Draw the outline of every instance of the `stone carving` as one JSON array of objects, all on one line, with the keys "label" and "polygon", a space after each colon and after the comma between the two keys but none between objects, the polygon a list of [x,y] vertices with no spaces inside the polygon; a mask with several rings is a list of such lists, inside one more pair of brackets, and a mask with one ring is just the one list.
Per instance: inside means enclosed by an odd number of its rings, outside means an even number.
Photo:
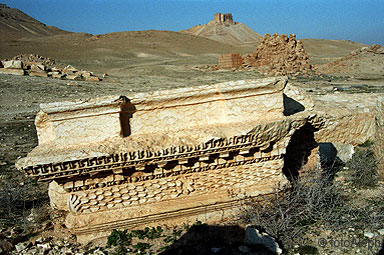
[{"label": "stone carving", "polygon": [[18,161],[16,166],[27,174],[41,181],[50,181],[49,192],[52,208],[69,212],[65,223],[73,233],[77,235],[80,242],[86,242],[100,236],[105,236],[112,228],[123,228],[161,222],[176,223],[193,218],[205,217],[209,214],[216,220],[226,214],[230,214],[244,195],[252,196],[271,192],[276,185],[286,183],[287,180],[282,171],[286,149],[292,135],[309,120],[304,117],[284,117],[283,91],[287,81],[283,78],[271,78],[262,80],[229,82],[214,85],[129,95],[76,102],[66,102],[41,105],[41,110],[35,118],[39,144],[27,157]]}]

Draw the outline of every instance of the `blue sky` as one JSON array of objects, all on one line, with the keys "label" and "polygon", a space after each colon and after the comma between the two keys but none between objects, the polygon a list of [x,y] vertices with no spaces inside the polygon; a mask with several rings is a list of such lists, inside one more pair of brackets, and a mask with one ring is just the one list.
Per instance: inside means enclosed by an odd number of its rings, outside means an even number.
[{"label": "blue sky", "polygon": [[53,25],[65,30],[98,34],[122,31],[155,29],[176,31],[189,28],[198,24],[206,24],[213,18],[213,14],[218,12],[225,13],[232,13],[235,21],[243,23],[262,35],[266,33],[296,33],[298,38],[314,38],[344,40],[348,40],[370,44],[374,43],[384,45],[384,0],[238,0],[234,1],[200,0],[0,0],[11,7],[19,9],[31,16],[48,25]]}]

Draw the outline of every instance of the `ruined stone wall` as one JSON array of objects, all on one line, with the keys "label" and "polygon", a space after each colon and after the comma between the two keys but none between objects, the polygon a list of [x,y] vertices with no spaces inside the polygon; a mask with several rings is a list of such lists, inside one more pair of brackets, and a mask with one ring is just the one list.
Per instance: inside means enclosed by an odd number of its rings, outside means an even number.
[{"label": "ruined stone wall", "polygon": [[219,57],[218,66],[222,69],[227,69],[238,68],[242,66],[243,64],[243,59],[241,55],[239,54],[231,53],[233,54],[224,54]]}]

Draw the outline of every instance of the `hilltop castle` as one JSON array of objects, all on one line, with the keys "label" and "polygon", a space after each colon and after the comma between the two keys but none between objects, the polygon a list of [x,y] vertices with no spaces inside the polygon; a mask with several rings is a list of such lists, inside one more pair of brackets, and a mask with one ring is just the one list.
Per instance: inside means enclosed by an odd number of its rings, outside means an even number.
[{"label": "hilltop castle", "polygon": [[216,23],[223,24],[235,24],[234,20],[233,22],[233,17],[231,13],[221,14],[223,13],[217,13],[215,14],[214,15],[214,20],[212,20]]}]

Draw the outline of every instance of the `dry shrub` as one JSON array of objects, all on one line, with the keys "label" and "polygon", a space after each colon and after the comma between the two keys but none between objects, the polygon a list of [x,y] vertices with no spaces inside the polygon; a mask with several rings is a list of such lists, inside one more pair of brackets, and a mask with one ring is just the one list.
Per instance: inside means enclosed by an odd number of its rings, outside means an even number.
[{"label": "dry shrub", "polygon": [[351,180],[354,185],[358,187],[372,187],[376,185],[378,179],[377,166],[377,162],[374,156],[374,153],[372,149],[372,144],[368,143],[370,144],[357,148],[355,153],[352,158],[347,164],[348,169],[349,168],[351,176]]},{"label": "dry shrub", "polygon": [[26,229],[41,220],[42,214],[39,209],[42,205],[47,203],[48,199],[46,189],[42,188],[41,184],[39,184],[31,178],[24,178],[20,181],[6,178],[0,178],[0,223],[2,227],[7,227],[11,226]]},{"label": "dry shrub", "polygon": [[275,193],[270,196],[266,196],[259,202],[251,201],[241,216],[245,223],[254,225],[263,229],[282,243],[284,247],[292,247],[298,240],[303,238],[307,228],[315,223],[324,225],[333,224],[344,214],[344,200],[339,187],[332,182],[332,178],[326,173],[321,173],[320,170],[316,170],[300,177],[291,183],[290,187],[286,187],[281,190],[277,189]]}]

